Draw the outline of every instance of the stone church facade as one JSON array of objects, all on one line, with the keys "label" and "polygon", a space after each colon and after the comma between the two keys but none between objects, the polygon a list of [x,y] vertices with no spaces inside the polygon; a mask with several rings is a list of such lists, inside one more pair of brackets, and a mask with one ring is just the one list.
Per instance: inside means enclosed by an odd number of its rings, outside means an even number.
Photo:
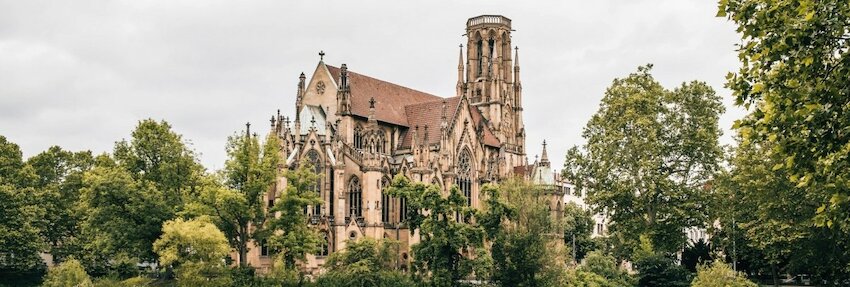
[{"label": "stone church facade", "polygon": [[[484,15],[468,19],[466,26],[467,43],[461,46],[457,69],[456,94],[452,97],[441,97],[370,77],[359,73],[343,64],[336,66],[324,62],[322,57],[309,79],[302,73],[299,78],[295,96],[296,110],[293,118],[276,115],[271,118],[271,132],[281,139],[284,168],[293,168],[304,159],[311,162],[320,178],[317,188],[324,204],[308,207],[310,224],[318,230],[325,241],[321,252],[309,255],[303,267],[314,273],[320,269],[328,255],[345,248],[346,241],[362,238],[390,238],[401,242],[398,263],[403,270],[410,259],[410,246],[419,242],[419,234],[408,229],[404,217],[406,206],[404,200],[383,194],[393,176],[400,173],[414,181],[437,184],[447,191],[452,185],[457,185],[473,207],[480,207],[479,188],[484,183],[501,181],[514,175],[514,167],[526,165],[526,135],[523,119],[522,96],[518,50],[511,42],[511,20],[502,16]],[[255,245],[248,254],[248,263],[262,270],[269,267],[272,261],[264,247]],[[281,177],[265,196],[269,205],[285,190],[286,181]]]}]

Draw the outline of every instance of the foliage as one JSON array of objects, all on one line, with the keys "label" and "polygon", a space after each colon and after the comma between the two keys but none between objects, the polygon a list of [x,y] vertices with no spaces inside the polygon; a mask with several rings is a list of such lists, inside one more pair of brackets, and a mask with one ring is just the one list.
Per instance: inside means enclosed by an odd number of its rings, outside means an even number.
[{"label": "foliage", "polygon": [[44,246],[39,234],[43,231],[37,219],[43,217],[44,210],[32,202],[31,195],[35,192],[31,186],[35,178],[31,167],[25,164],[22,159],[22,153],[17,145],[8,141],[0,135],[0,248],[0,276],[9,284],[31,284],[36,282],[42,277],[45,267],[38,253]]},{"label": "foliage", "polygon": [[697,268],[697,275],[693,280],[691,284],[692,287],[758,287],[758,285],[748,280],[741,274],[734,271],[726,264],[716,260],[711,266],[702,265]]},{"label": "foliage", "polygon": [[480,214],[482,227],[488,231],[487,236],[491,243],[490,250],[492,258],[492,273],[493,281],[504,286],[547,286],[555,283],[564,267],[566,250],[563,250],[563,240],[557,232],[558,221],[551,217],[547,200],[542,190],[522,181],[511,180],[498,185],[486,185],[481,188],[485,199],[485,210]]},{"label": "foliage", "polygon": [[805,189],[809,199],[819,206],[815,215],[808,216],[818,225],[842,230],[845,234],[850,233],[850,173],[845,172],[850,168],[850,110],[847,105],[850,100],[850,36],[850,8],[844,0],[796,1],[722,0],[719,5],[718,16],[726,17],[735,24],[742,40],[737,53],[742,64],[738,71],[727,76],[727,86],[732,90],[738,105],[742,105],[750,111],[749,116],[736,122],[735,127],[740,132],[744,143],[755,142],[769,148],[765,152],[777,161],[771,169],[786,171],[783,180],[796,187]]},{"label": "foliage", "polygon": [[574,246],[575,260],[578,262],[585,258],[587,253],[598,248],[597,243],[591,237],[595,223],[590,210],[586,210],[574,203],[571,202],[564,205],[564,216],[563,220],[564,232],[564,240],[566,245],[572,249]]},{"label": "foliage", "polygon": [[228,138],[227,151],[229,157],[222,172],[224,187],[214,182],[209,182],[204,186],[199,203],[208,213],[219,228],[226,236],[231,247],[237,250],[240,266],[247,266],[246,258],[248,251],[248,243],[255,239],[257,231],[262,229],[250,226],[263,226],[266,219],[262,196],[269,190],[276,179],[280,160],[279,149],[279,142],[275,136],[269,136],[262,147],[257,136],[245,135],[235,135]]},{"label": "foliage", "polygon": [[141,120],[132,133],[130,142],[123,140],[116,143],[114,150],[114,156],[119,165],[126,169],[136,180],[149,182],[153,184],[157,192],[161,193],[166,206],[170,208],[169,213],[173,214],[181,209],[185,197],[194,195],[199,176],[203,172],[203,168],[197,161],[194,154],[187,146],[180,135],[172,131],[171,125],[164,121],[157,122],[151,119]]},{"label": "foliage", "polygon": [[290,269],[294,268],[296,261],[305,259],[306,254],[319,252],[322,239],[315,229],[309,226],[307,215],[304,211],[310,206],[318,205],[323,202],[319,194],[313,189],[319,176],[313,172],[313,168],[305,159],[296,170],[288,170],[283,173],[288,183],[286,189],[279,197],[269,212],[277,214],[274,218],[269,219],[265,229],[268,239],[268,244],[275,252],[279,252],[285,268]]},{"label": "foliage", "polygon": [[155,242],[153,246],[155,251],[159,256],[160,265],[174,265],[179,266],[186,262],[203,263],[207,263],[217,265],[223,265],[223,259],[230,251],[224,234],[213,225],[208,219],[204,218],[185,220],[180,218],[172,220],[166,221],[162,227],[163,233],[162,237]]},{"label": "foliage", "polygon": [[598,251],[592,251],[587,254],[587,256],[579,267],[577,271],[594,274],[599,276],[605,280],[606,284],[601,286],[633,286],[631,278],[626,271],[618,267],[616,260],[614,257],[604,254]]},{"label": "foliage", "polygon": [[473,209],[466,206],[466,199],[455,185],[450,189],[448,195],[444,197],[438,186],[421,183],[413,183],[401,175],[396,175],[387,193],[392,196],[407,199],[408,212],[406,222],[411,230],[419,230],[421,241],[412,247],[414,258],[414,267],[419,275],[423,277],[430,275],[430,284],[436,286],[452,286],[472,273],[476,258],[466,257],[464,253],[483,247],[484,232],[483,228],[462,222],[461,218],[470,219],[474,213]]},{"label": "foliage", "polygon": [[81,223],[81,229],[86,242],[82,259],[88,268],[101,269],[113,269],[120,262],[132,264],[140,260],[156,260],[152,247],[154,241],[160,237],[162,223],[169,218],[169,207],[165,205],[160,193],[156,192],[154,186],[148,182],[135,180],[130,173],[120,167],[107,165],[95,167],[84,175],[79,207],[85,210],[86,216]]},{"label": "foliage", "polygon": [[92,281],[80,262],[74,259],[69,259],[54,268],[50,269],[47,274],[44,281],[43,286],[48,287],[89,287],[93,286]]},{"label": "foliage", "polygon": [[53,256],[55,261],[61,261],[62,258],[79,253],[81,248],[79,223],[84,215],[76,207],[80,197],[80,190],[83,184],[83,175],[94,166],[94,158],[90,151],[76,152],[66,151],[57,146],[52,146],[48,150],[28,159],[27,164],[32,167],[37,177],[35,188],[35,200],[40,208],[44,209],[43,216],[38,217],[42,240],[49,245],[48,252]]},{"label": "foliage", "polygon": [[698,241],[693,243],[689,243],[687,247],[683,251],[681,256],[681,260],[682,266],[692,272],[696,272],[697,265],[706,263],[712,260],[710,253],[711,252],[711,248],[708,243],[701,239]]},{"label": "foliage", "polygon": [[702,82],[684,83],[672,91],[664,88],[650,75],[651,65],[647,65],[623,79],[616,79],[606,91],[599,108],[584,129],[583,136],[587,141],[581,152],[576,146],[568,152],[564,174],[581,189],[588,191],[588,202],[599,210],[608,211],[611,221],[609,232],[623,249],[618,256],[625,257],[638,245],[638,234],[647,234],[658,249],[671,253],[681,248],[685,240],[682,228],[690,226],[701,226],[707,221],[703,187],[717,169],[722,152],[718,145],[718,138],[721,132],[718,126],[718,118],[724,109],[719,98],[709,86]]},{"label": "foliage", "polygon": [[323,286],[414,286],[412,280],[406,275],[397,270],[396,261],[398,257],[397,251],[398,243],[386,239],[377,241],[369,238],[364,238],[359,240],[347,242],[346,248],[331,255],[325,263],[326,273],[317,278],[316,285]]},{"label": "foliage", "polygon": [[178,286],[184,287],[205,286],[233,286],[233,281],[229,269],[223,265],[217,264],[211,264],[204,262],[186,262],[176,270],[176,275]]},{"label": "foliage", "polygon": [[643,287],[658,286],[689,286],[691,280],[689,272],[684,268],[676,264],[674,260],[673,254],[660,251],[656,251],[648,235],[640,235],[639,242],[639,246],[635,251],[633,256],[634,260],[634,265],[638,271],[637,278],[637,286]]}]

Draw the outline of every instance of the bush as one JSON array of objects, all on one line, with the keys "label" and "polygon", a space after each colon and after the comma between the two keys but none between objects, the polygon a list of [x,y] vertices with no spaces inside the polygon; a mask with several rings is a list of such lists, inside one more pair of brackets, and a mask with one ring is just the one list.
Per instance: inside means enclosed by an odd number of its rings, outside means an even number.
[{"label": "bush", "polygon": [[178,286],[234,286],[233,281],[230,275],[230,270],[226,267],[217,264],[201,263],[188,262],[178,268],[176,274]]},{"label": "bush", "polygon": [[[631,279],[627,272],[618,266],[614,257],[602,254],[600,251],[593,251],[588,253],[578,271],[579,277],[583,276],[589,280],[588,282],[595,282],[591,276],[582,273],[587,273],[597,275],[609,282],[605,285],[598,285],[601,286],[632,286]],[[590,286],[595,286],[591,284]]]},{"label": "bush", "polygon": [[658,286],[681,287],[686,287],[690,285],[690,273],[683,267],[675,264],[672,259],[661,254],[655,254],[644,256],[635,262],[638,272],[638,286]]},{"label": "bush", "polygon": [[69,259],[54,268],[49,270],[44,281],[43,286],[48,287],[92,287],[93,283],[80,262],[74,259]]},{"label": "bush", "polygon": [[697,275],[692,282],[692,287],[758,287],[758,285],[745,278],[742,273],[738,273],[733,270],[726,264],[716,260],[710,267],[703,265],[697,267]]}]

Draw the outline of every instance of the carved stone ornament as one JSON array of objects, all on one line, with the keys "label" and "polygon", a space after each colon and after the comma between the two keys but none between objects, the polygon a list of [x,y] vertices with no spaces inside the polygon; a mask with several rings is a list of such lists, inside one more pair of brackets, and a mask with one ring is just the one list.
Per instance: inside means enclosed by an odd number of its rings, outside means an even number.
[{"label": "carved stone ornament", "polygon": [[323,94],[325,90],[326,86],[324,82],[323,81],[319,81],[316,86],[316,90],[318,94]]}]

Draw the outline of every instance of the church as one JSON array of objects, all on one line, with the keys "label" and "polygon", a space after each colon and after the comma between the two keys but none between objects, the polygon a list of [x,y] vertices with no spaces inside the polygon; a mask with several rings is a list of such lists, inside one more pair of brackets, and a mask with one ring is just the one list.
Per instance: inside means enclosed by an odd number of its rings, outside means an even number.
[{"label": "church", "polygon": [[[328,255],[345,248],[346,241],[362,238],[390,238],[400,242],[399,267],[405,269],[411,259],[409,255],[410,246],[418,242],[419,234],[408,229],[404,217],[406,206],[404,201],[384,194],[393,176],[400,173],[414,181],[435,184],[447,191],[453,185],[458,186],[472,207],[480,207],[479,189],[484,183],[501,181],[515,175],[514,167],[527,165],[526,150],[526,133],[523,121],[522,90],[518,49],[511,42],[511,19],[498,15],[483,15],[468,19],[466,26],[467,43],[461,46],[458,60],[456,94],[451,97],[442,97],[357,73],[357,68],[323,62],[324,53],[320,53],[320,59],[309,79],[302,73],[298,79],[294,117],[283,117],[279,113],[271,118],[271,132],[280,138],[284,168],[293,168],[303,160],[311,162],[320,178],[316,188],[324,203],[307,209],[311,223],[325,240],[319,253],[309,255],[304,265],[308,272],[319,271]],[[247,263],[261,270],[269,267],[273,260],[263,246],[254,246],[248,254]],[[285,178],[280,178],[266,195],[265,201],[271,205],[286,186]]]}]

